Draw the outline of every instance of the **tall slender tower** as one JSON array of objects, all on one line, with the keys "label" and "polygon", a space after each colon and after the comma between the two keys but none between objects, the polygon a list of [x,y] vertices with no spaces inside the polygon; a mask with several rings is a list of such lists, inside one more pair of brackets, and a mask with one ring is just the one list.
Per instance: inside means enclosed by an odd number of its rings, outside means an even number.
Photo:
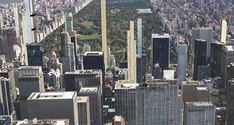
[{"label": "tall slender tower", "polygon": [[226,44],[227,30],[227,21],[224,19],[222,19],[221,30],[221,42],[225,44]]},{"label": "tall slender tower", "polygon": [[128,39],[127,37],[128,41],[127,39],[128,59],[128,80],[129,80],[136,83],[136,41],[134,39],[134,21],[130,21],[130,31],[129,29],[127,33]]},{"label": "tall slender tower", "polygon": [[102,34],[102,50],[104,54],[104,56],[105,70],[108,66],[108,58],[107,43],[107,35],[106,20],[106,0],[101,0],[101,18]]},{"label": "tall slender tower", "polygon": [[34,0],[30,0],[30,11],[31,9],[30,13],[31,11],[30,17],[31,15],[32,24],[31,28],[33,35],[33,42],[37,43],[38,42],[39,42],[37,38],[37,30],[36,32],[37,28],[36,24],[37,26],[36,22],[37,24],[36,16],[35,3],[34,4],[35,1]]},{"label": "tall slender tower", "polygon": [[137,55],[140,56],[142,55],[142,20],[143,19],[139,18],[137,20]]},{"label": "tall slender tower", "polygon": [[24,32],[24,36],[23,37],[26,42],[24,43],[32,43],[33,41],[31,27],[31,16],[30,18],[31,13],[30,4],[30,0],[24,0],[25,8],[25,16],[23,16],[23,20],[24,24],[23,22],[24,28],[23,27]]}]

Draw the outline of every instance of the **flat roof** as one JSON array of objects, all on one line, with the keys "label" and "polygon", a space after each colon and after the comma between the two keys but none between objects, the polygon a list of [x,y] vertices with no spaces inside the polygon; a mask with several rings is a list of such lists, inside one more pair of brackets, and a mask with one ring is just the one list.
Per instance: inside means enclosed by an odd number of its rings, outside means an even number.
[{"label": "flat roof", "polygon": [[207,87],[196,87],[198,91],[208,91]]},{"label": "flat roof", "polygon": [[88,51],[90,52],[85,52],[84,56],[96,56],[103,55],[103,52],[99,51]]},{"label": "flat roof", "polygon": [[203,85],[205,84],[201,81],[189,80],[185,81],[182,81],[182,84],[185,85]]},{"label": "flat roof", "polygon": [[232,45],[226,45],[228,46],[224,46],[226,47],[227,51],[234,51],[234,49]]},{"label": "flat roof", "polygon": [[119,122],[124,121],[124,118],[121,116],[114,116],[114,121],[121,121]]},{"label": "flat roof", "polygon": [[74,91],[70,91],[72,92],[35,92],[31,93],[31,94],[28,98],[28,100],[47,100],[62,99],[73,99],[76,94],[76,92]]},{"label": "flat roof", "polygon": [[212,106],[214,105],[210,102],[186,102],[186,105],[189,106]]},{"label": "flat roof", "polygon": [[16,122],[16,125],[32,125],[30,124],[43,125],[47,124],[50,125],[69,125],[69,120],[67,119],[52,119],[38,120],[36,119],[32,120],[24,119],[26,120],[21,120]]},{"label": "flat roof", "polygon": [[102,71],[97,69],[93,69],[91,70],[77,70],[73,72],[65,72],[65,74],[98,74],[102,72]]},{"label": "flat roof", "polygon": [[80,103],[84,103],[88,102],[89,97],[87,96],[77,96],[77,102]]},{"label": "flat roof", "polygon": [[18,68],[20,69],[41,69],[41,66],[22,66],[20,67]]},{"label": "flat roof", "polygon": [[162,34],[152,34],[152,38],[170,38],[170,35],[166,33]]},{"label": "flat roof", "polygon": [[79,92],[80,93],[97,93],[98,91],[98,87],[82,87]]},{"label": "flat roof", "polygon": [[115,85],[115,89],[136,89],[139,85],[140,84],[134,83],[118,83],[116,84]]},{"label": "flat roof", "polygon": [[120,80],[116,81],[116,85],[117,84],[129,83],[127,84],[131,83],[135,83],[133,81],[129,80]]},{"label": "flat roof", "polygon": [[173,80],[174,78],[175,71],[173,70],[163,70],[163,78],[170,80]]}]

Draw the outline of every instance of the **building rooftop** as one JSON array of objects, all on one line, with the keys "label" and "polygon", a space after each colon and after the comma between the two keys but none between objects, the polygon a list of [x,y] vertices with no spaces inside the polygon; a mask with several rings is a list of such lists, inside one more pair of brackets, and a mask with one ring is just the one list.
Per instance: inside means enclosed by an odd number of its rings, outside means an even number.
[{"label": "building rooftop", "polygon": [[123,122],[124,121],[124,117],[122,116],[114,116],[113,120],[117,122]]},{"label": "building rooftop", "polygon": [[42,93],[38,92],[33,92],[28,98],[28,100],[47,100],[62,99],[72,99],[77,95],[76,92],[40,92]]},{"label": "building rooftop", "polygon": [[115,85],[115,89],[136,89],[139,85],[140,84],[134,83],[118,83],[116,84]]},{"label": "building rooftop", "polygon": [[65,74],[97,74],[102,73],[102,71],[97,69],[93,69],[91,70],[77,70],[74,72],[65,72]]},{"label": "building rooftop", "polygon": [[212,106],[214,105],[210,102],[186,102],[186,105],[189,106]]},{"label": "building rooftop", "polygon": [[232,45],[226,45],[228,46],[224,46],[226,47],[227,51],[234,51],[234,49]]},{"label": "building rooftop", "polygon": [[162,34],[152,34],[152,38],[170,38],[170,35],[166,33]]},{"label": "building rooftop", "polygon": [[4,124],[5,122],[9,120],[12,121],[12,116],[8,115],[0,115],[0,124]]},{"label": "building rooftop", "polygon": [[41,120],[37,120],[36,118],[32,120],[30,120],[26,119],[22,121],[17,121],[12,125],[69,125],[69,120],[67,119],[51,119]]},{"label": "building rooftop", "polygon": [[80,103],[84,103],[88,102],[89,98],[88,96],[77,96],[77,102]]},{"label": "building rooftop", "polygon": [[98,87],[82,87],[79,92],[80,93],[97,93],[98,91]]},{"label": "building rooftop", "polygon": [[174,70],[163,70],[163,78],[167,79],[168,80],[173,80],[175,75],[174,76],[175,72]]},{"label": "building rooftop", "polygon": [[182,81],[182,84],[185,85],[203,85],[205,84],[201,81],[189,80],[185,81]]},{"label": "building rooftop", "polygon": [[208,42],[206,40],[202,39],[195,39],[195,41],[202,42]]},{"label": "building rooftop", "polygon": [[22,66],[18,69],[39,69],[40,71],[41,67],[42,66]]},{"label": "building rooftop", "polygon": [[196,87],[198,91],[208,91],[207,87]]},{"label": "building rooftop", "polygon": [[88,51],[90,52],[85,52],[84,56],[98,56],[103,55],[103,52],[99,51]]},{"label": "building rooftop", "polygon": [[118,84],[129,83],[127,84],[131,83],[135,83],[133,81],[127,80],[119,80],[115,83]]}]

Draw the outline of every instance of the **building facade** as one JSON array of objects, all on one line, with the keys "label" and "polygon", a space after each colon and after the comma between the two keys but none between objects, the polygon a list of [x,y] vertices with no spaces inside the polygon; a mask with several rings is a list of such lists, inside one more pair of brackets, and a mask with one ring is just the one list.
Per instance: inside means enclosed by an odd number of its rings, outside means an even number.
[{"label": "building facade", "polygon": [[90,108],[89,97],[87,96],[79,96],[77,97],[78,113],[79,121],[79,125],[91,125]]},{"label": "building facade", "polygon": [[187,63],[188,59],[187,61],[188,57],[187,59],[188,55],[187,50],[187,45],[185,44],[179,44],[178,47],[178,53],[177,68],[177,78],[181,80],[185,80],[187,71]]},{"label": "building facade", "polygon": [[215,107],[212,103],[208,102],[187,102],[185,106],[185,114],[184,125],[215,125]]},{"label": "building facade", "polygon": [[21,66],[18,70],[18,72],[16,78],[16,85],[19,89],[19,96],[23,98],[27,98],[32,92],[41,92],[45,91],[44,86],[44,78],[42,70],[43,69],[39,66]]},{"label": "building facade", "polygon": [[78,117],[77,98],[77,93],[75,92],[41,92],[43,93],[37,92],[33,92],[27,99],[27,100],[23,106],[22,104],[22,111],[23,109],[22,116],[25,120],[25,118],[30,119],[36,118],[41,119],[69,119],[69,123],[72,125],[78,125]]},{"label": "building facade", "polygon": [[102,101],[100,89],[97,87],[82,87],[79,92],[78,95],[79,96],[88,96],[90,101],[90,109],[91,125],[102,125]]},{"label": "building facade", "polygon": [[74,47],[74,43],[71,42],[71,38],[69,34],[67,32],[63,32],[61,35],[61,61],[63,69],[63,72],[70,72],[75,71],[76,64],[75,63],[75,58]]},{"label": "building facade", "polygon": [[152,34],[152,42],[151,46],[152,50],[152,66],[153,68],[154,64],[160,63],[159,64],[162,69],[166,69],[169,68],[170,58],[170,35],[168,34]]},{"label": "building facade", "polygon": [[179,86],[178,81],[174,80],[169,80],[171,81],[154,81],[148,82],[139,86],[137,89],[136,97],[136,115],[136,125],[182,125],[182,99],[180,89],[179,91]]},{"label": "building facade", "polygon": [[116,111],[116,115],[120,115],[124,117],[126,125],[136,125],[136,87],[139,85],[136,83],[127,82],[123,82],[121,83],[120,81],[115,84],[115,91]]}]

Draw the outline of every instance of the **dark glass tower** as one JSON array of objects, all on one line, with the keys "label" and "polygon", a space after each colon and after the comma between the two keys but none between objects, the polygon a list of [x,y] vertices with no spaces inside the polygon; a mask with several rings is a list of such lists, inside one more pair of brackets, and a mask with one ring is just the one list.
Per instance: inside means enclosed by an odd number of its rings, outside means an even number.
[{"label": "dark glass tower", "polygon": [[27,47],[28,64],[30,66],[42,66],[43,64],[42,57],[43,59],[43,50],[41,46],[39,44],[35,43],[30,43],[32,44],[28,44]]},{"label": "dark glass tower", "polygon": [[170,44],[170,38],[169,34],[165,34],[161,35],[157,34],[153,34],[152,37],[152,66],[153,68],[154,64],[157,64],[158,63],[162,69],[167,69],[169,66],[170,49],[169,51]]},{"label": "dark glass tower", "polygon": [[194,80],[197,80],[198,78],[198,67],[201,66],[205,66],[207,65],[206,56],[206,48],[207,44],[206,42],[208,41],[200,39],[196,39],[195,42],[194,58],[194,71],[193,76]]},{"label": "dark glass tower", "polygon": [[90,52],[86,52],[83,57],[83,65],[84,69],[97,69],[102,70],[103,75],[105,71],[104,64],[104,59],[103,52],[96,51],[92,51]]}]

